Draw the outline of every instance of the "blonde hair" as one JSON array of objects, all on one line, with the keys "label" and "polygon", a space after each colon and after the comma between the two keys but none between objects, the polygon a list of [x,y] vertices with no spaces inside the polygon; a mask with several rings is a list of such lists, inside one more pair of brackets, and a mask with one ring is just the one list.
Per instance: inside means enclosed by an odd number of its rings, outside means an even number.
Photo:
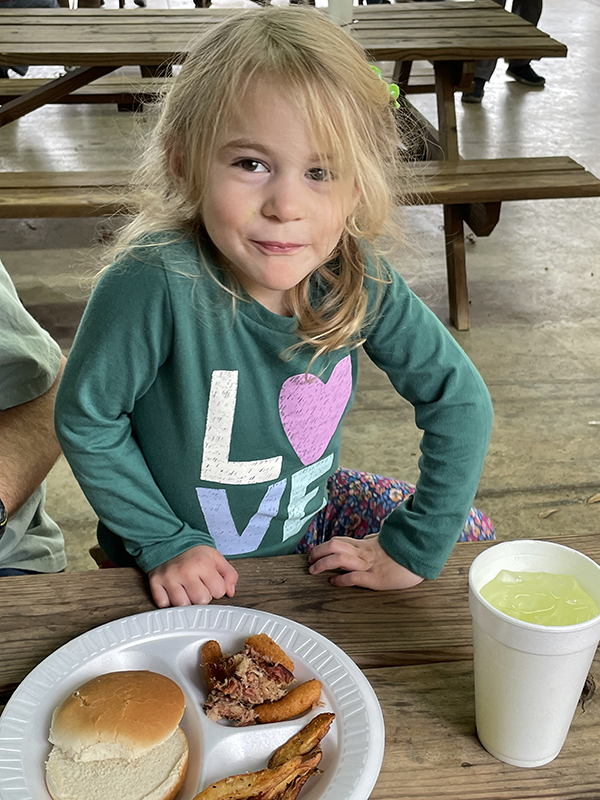
[{"label": "blonde hair", "polygon": [[[287,293],[288,308],[297,316],[298,348],[305,344],[314,348],[314,357],[348,346],[358,346],[368,313],[365,280],[386,281],[384,267],[375,251],[375,240],[387,230],[401,176],[399,134],[387,85],[371,69],[362,48],[348,34],[320,12],[307,6],[269,7],[236,13],[213,25],[193,44],[180,72],[162,102],[160,113],[135,181],[137,216],[120,234],[113,255],[135,247],[135,241],[152,232],[180,231],[197,238],[200,254],[210,244],[202,222],[201,210],[208,171],[222,132],[226,129],[247,88],[265,80],[284,92],[305,119],[322,152],[352,177],[359,193],[358,203],[346,222],[339,244],[327,261]],[[231,274],[223,288],[240,298],[240,288]],[[310,289],[312,276],[319,279],[318,299]]]}]

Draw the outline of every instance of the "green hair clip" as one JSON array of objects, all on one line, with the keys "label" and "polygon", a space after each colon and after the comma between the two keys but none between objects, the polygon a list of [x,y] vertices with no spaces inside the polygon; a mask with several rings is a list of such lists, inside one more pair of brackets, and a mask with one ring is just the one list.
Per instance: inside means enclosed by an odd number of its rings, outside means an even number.
[{"label": "green hair clip", "polygon": [[400,92],[398,85],[392,83],[388,84],[383,77],[381,70],[377,67],[373,65],[370,65],[371,68],[378,76],[388,87],[390,95],[394,101],[395,108],[400,110],[400,105],[398,99]]}]

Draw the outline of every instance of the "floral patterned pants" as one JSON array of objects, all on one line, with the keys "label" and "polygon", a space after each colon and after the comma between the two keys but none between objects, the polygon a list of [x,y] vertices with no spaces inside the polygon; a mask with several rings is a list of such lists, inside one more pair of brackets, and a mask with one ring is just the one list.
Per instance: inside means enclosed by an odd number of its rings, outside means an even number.
[{"label": "floral patterned pants", "polygon": [[[413,484],[372,474],[346,469],[338,469],[330,478],[327,485],[328,503],[313,519],[305,535],[296,548],[296,553],[306,553],[314,546],[330,539],[335,536],[347,536],[358,539],[379,532],[384,521],[416,488]],[[490,540],[495,540],[494,528],[490,519],[477,509],[472,507],[458,540],[460,542]]]}]

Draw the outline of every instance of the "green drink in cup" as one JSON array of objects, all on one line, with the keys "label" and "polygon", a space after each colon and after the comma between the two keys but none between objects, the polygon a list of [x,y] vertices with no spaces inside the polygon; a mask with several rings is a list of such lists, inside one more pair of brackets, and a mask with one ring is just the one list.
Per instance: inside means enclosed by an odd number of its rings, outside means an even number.
[{"label": "green drink in cup", "polygon": [[469,600],[473,623],[475,698],[477,732],[482,745],[495,757],[510,764],[525,767],[540,766],[555,759],[563,745],[600,638],[600,566],[586,556],[566,546],[538,540],[522,540],[500,543],[488,548],[474,560],[469,573]]}]

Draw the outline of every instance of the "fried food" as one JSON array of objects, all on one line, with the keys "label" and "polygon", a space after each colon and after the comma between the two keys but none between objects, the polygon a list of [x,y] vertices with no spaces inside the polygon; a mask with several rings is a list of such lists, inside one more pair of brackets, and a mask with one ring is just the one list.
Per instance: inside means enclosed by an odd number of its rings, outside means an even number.
[{"label": "fried food", "polygon": [[[299,782],[301,778],[305,777],[305,780],[312,774],[318,771],[317,769],[322,757],[322,751],[320,747],[315,747],[312,752],[301,757],[302,761],[290,776],[288,776],[278,784],[268,791],[264,792],[260,795],[260,800],[278,800],[288,787],[297,782]],[[295,758],[283,763],[289,763],[296,760],[297,756]]]},{"label": "fried food", "polygon": [[293,673],[294,667],[294,663],[280,647],[265,633],[261,633],[247,638],[245,642],[246,647],[250,647],[273,663],[277,663],[283,665],[289,672]]},{"label": "fried food", "polygon": [[304,785],[311,776],[319,772],[316,768],[315,770],[311,770],[299,776],[286,786],[286,789],[277,796],[277,800],[295,800]]},{"label": "fried food", "polygon": [[210,640],[204,644],[201,651],[203,668],[203,675],[210,693],[220,682],[227,678],[223,663],[223,657],[221,648],[218,642],[214,640]]},{"label": "fried food", "polygon": [[[196,796],[193,800],[295,800],[307,780],[313,775],[319,772],[318,766],[322,757],[320,742],[327,733],[335,716],[332,712],[319,715],[276,750],[272,754],[267,768],[256,772],[228,777],[212,784]],[[307,751],[308,744],[313,744]]]},{"label": "fried food", "polygon": [[297,756],[274,770],[268,768],[252,773],[227,777],[209,786],[196,796],[193,800],[245,800],[259,796],[279,785],[286,782],[286,778],[292,779],[297,775],[297,771],[302,762],[302,756]]},{"label": "fried food", "polygon": [[276,701],[263,703],[254,707],[254,712],[259,723],[269,723],[285,721],[306,712],[318,704],[322,687],[320,680],[312,679],[291,690],[283,697]]},{"label": "fried food", "polygon": [[293,662],[279,646],[267,635],[263,633],[247,637],[243,651],[230,656],[222,654],[219,643],[213,640],[206,642],[202,648],[203,672],[208,691],[204,709],[208,717],[214,721],[224,719],[232,721],[234,725],[241,726],[257,723],[277,722],[286,720],[306,712],[319,702],[321,683],[315,679],[288,691],[288,687],[294,681]]},{"label": "fried food", "polygon": [[305,755],[311,752],[328,732],[335,717],[334,713],[322,713],[315,717],[296,734],[274,751],[268,763],[269,768],[274,769],[297,755]]}]

